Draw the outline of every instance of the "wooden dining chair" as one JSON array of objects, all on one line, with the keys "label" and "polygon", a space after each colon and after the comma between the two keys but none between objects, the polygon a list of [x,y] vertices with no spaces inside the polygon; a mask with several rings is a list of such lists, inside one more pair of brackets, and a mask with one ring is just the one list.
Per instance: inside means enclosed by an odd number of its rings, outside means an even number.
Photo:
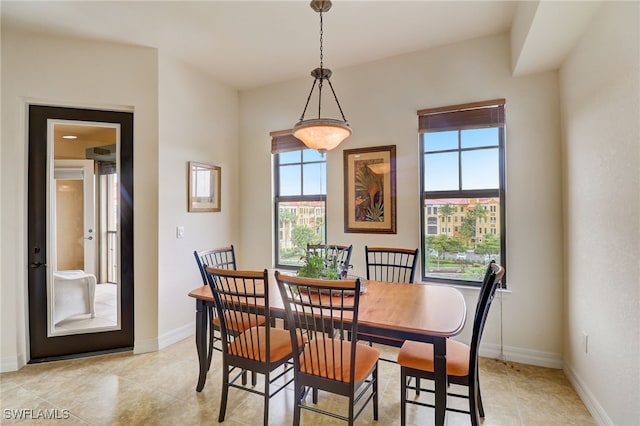
[{"label": "wooden dining chair", "polygon": [[[346,339],[347,334],[356,335],[360,289],[360,280],[324,280],[284,275],[276,272],[276,278],[290,328],[290,339],[293,347],[294,377],[294,425],[300,425],[302,408],[347,421],[351,425],[368,404],[372,400],[374,421],[378,419],[378,364],[379,352],[374,348]],[[347,417],[304,402],[310,388],[314,390],[313,404],[317,403],[317,389],[347,397],[349,402]]]},{"label": "wooden dining chair", "polygon": [[352,245],[348,245],[316,244],[307,244],[307,253],[319,254],[327,260],[336,260],[336,267],[345,267],[345,272],[350,266],[350,259],[352,252]]},{"label": "wooden dining chair", "polygon": [[[449,396],[468,399],[469,411],[446,407],[450,411],[469,413],[471,420],[471,424],[475,426],[479,424],[479,417],[484,417],[484,410],[480,393],[478,359],[478,353],[482,334],[491,303],[494,297],[498,282],[502,279],[505,272],[504,268],[492,261],[487,268],[476,307],[471,344],[467,345],[452,339],[447,339],[446,359],[447,365],[447,375],[449,383],[465,386],[468,390],[467,395],[450,392]],[[406,424],[406,404],[409,403],[423,406],[434,407],[434,405],[414,400],[407,399],[407,390],[424,391],[432,393],[433,389],[421,388],[420,379],[435,380],[434,369],[433,344],[411,341],[407,340],[401,347],[397,360],[401,367],[401,426]],[[412,377],[416,378],[416,386],[410,386],[408,382]]]},{"label": "wooden dining chair", "polygon": [[[268,271],[240,271],[207,267],[207,278],[213,294],[220,324],[221,332],[223,363],[222,373],[223,384],[218,422],[224,422],[230,386],[263,396],[264,401],[263,425],[268,425],[269,413],[269,399],[294,381],[290,373],[293,367],[288,361],[292,358],[292,345],[288,331],[270,326],[268,279]],[[243,379],[242,385],[237,383],[246,370],[264,375],[264,387],[262,391],[255,389],[255,381],[250,388]],[[272,389],[275,381],[284,382]],[[281,367],[282,371],[274,375],[274,370]]]},{"label": "wooden dining chair", "polygon": [[[365,246],[365,251],[367,274],[367,280],[382,281],[396,283],[413,283],[414,279],[418,256],[419,249],[392,248],[386,247],[371,247]],[[363,340],[372,343],[376,343],[398,348],[402,346],[405,340],[388,338],[370,334],[359,333],[358,340]],[[396,362],[392,359],[380,358],[385,361]],[[388,303],[394,303],[392,299]]]}]

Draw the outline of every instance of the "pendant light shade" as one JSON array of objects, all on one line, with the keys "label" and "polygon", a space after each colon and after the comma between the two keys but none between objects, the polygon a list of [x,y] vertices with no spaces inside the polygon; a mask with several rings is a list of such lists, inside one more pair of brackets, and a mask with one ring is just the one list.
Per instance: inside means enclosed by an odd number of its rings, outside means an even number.
[{"label": "pendant light shade", "polygon": [[[347,122],[332,85],[330,81],[331,70],[323,67],[323,12],[328,11],[331,7],[331,1],[327,0],[313,0],[310,5],[313,10],[319,13],[320,17],[320,67],[315,69],[311,72],[311,76],[315,78],[302,114],[300,119],[293,129],[293,135],[300,140],[309,148],[324,152],[334,148],[351,135],[352,131]],[[321,113],[322,103],[322,91],[325,81],[328,83],[338,108],[343,120],[322,117]],[[317,118],[305,119],[305,114],[311,98],[316,87],[318,87],[318,114]]]},{"label": "pendant light shade", "polygon": [[301,121],[295,125],[293,135],[304,143],[308,147],[322,152],[333,149],[351,135],[352,131],[346,122],[334,119],[326,119],[321,118],[317,119],[312,119]]}]

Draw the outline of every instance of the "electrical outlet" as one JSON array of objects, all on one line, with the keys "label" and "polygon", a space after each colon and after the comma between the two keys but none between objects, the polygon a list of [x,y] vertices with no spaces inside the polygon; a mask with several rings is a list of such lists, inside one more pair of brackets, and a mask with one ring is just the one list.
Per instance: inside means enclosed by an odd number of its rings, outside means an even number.
[{"label": "electrical outlet", "polygon": [[185,234],[184,226],[177,226],[176,231],[176,238],[178,238],[179,239],[184,238]]},{"label": "electrical outlet", "polygon": [[582,333],[581,343],[582,341],[582,347],[584,351],[585,354],[588,354],[588,344],[589,342],[588,335],[584,330]]}]

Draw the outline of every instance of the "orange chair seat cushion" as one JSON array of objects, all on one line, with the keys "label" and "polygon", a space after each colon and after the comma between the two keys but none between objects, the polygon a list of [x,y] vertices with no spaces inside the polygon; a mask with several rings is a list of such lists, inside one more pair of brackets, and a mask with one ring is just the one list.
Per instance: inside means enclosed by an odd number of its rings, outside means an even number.
[{"label": "orange chair seat cushion", "polygon": [[[344,382],[349,382],[350,378],[351,360],[351,348],[352,342],[328,338],[311,340],[304,348],[299,357],[300,363],[301,372]],[[360,382],[366,378],[376,364],[379,358],[379,352],[374,348],[361,344],[356,344],[355,366],[354,373],[354,383]]]},{"label": "orange chair seat cushion", "polygon": [[[267,362],[266,327],[261,326],[248,329],[236,337],[229,345],[229,352],[234,355],[263,362]],[[273,328],[269,328],[269,344],[270,348],[269,355],[269,362],[275,362],[291,356],[292,352],[292,348],[290,334],[288,330]],[[300,339],[298,344],[302,344],[302,339]]]},{"label": "orange chair seat cushion", "polygon": [[[407,340],[402,346],[398,354],[397,363],[404,367],[430,372],[434,372],[434,352],[432,344]],[[447,374],[453,376],[458,376],[463,377],[468,375],[470,350],[468,345],[451,339],[447,339],[446,360],[447,358]]]},{"label": "orange chair seat cushion", "polygon": [[[258,315],[246,313],[242,313],[235,311],[226,311],[225,314],[226,324],[229,330],[232,330],[237,332],[241,332],[255,326],[262,325],[265,323],[265,317]],[[220,328],[220,319],[218,315],[211,320],[215,328]]]}]

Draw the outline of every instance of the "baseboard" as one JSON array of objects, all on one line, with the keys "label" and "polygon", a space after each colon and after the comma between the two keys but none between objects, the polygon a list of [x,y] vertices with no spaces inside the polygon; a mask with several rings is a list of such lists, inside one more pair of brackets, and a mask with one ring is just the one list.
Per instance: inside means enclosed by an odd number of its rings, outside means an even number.
[{"label": "baseboard", "polygon": [[182,326],[161,335],[157,338],[147,339],[136,339],[134,343],[134,353],[137,354],[157,351],[163,349],[188,337],[194,335],[195,326],[195,322],[190,323]]},{"label": "baseboard", "polygon": [[500,345],[492,344],[481,344],[480,351],[480,356],[490,358],[498,359],[543,367],[559,369],[563,369],[563,359],[561,354],[507,346],[504,347],[501,354]]},{"label": "baseboard", "polygon": [[[158,343],[159,349],[165,348],[186,338],[194,335],[195,326],[195,322],[185,325],[159,336]],[[194,347],[195,349],[195,342]]]},{"label": "baseboard", "polygon": [[150,339],[135,339],[134,344],[134,354],[138,354],[158,351],[159,349],[158,342],[158,338],[152,338]]},{"label": "baseboard", "polygon": [[14,356],[4,357],[0,361],[0,373],[10,372],[17,371],[21,368],[26,365],[26,359],[23,354],[19,354]]},{"label": "baseboard", "polygon": [[565,362],[564,363],[563,371],[570,382],[594,419],[597,425],[613,425],[614,423],[608,416],[606,412],[601,405],[600,405],[595,397],[569,363]]}]

